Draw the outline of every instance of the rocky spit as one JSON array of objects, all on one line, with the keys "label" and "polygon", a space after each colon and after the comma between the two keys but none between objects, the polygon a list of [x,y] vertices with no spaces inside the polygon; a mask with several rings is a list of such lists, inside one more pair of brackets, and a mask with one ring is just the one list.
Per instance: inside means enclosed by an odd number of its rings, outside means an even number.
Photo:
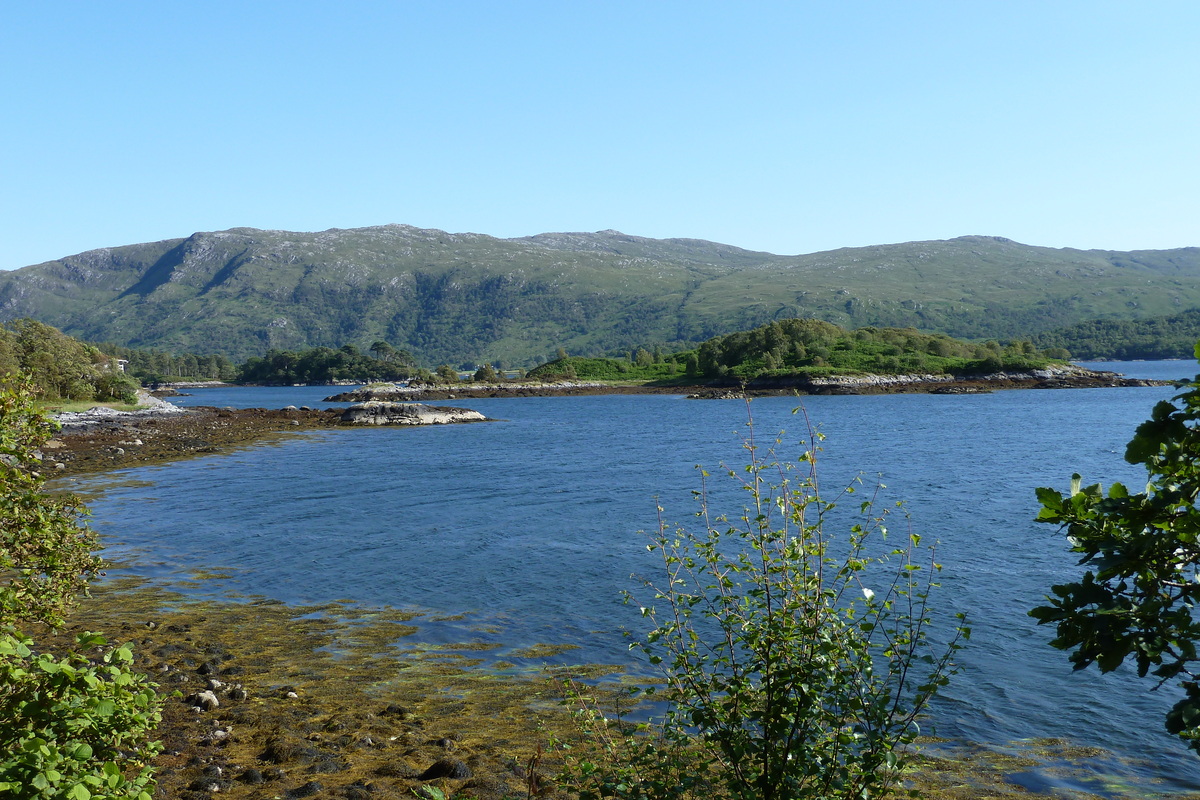
[{"label": "rocky spit", "polygon": [[487,421],[488,418],[479,412],[468,409],[432,406],[417,403],[374,401],[353,404],[341,414],[341,422],[357,425],[437,425]]},{"label": "rocky spit", "polygon": [[820,377],[765,377],[751,381],[745,387],[747,392],[766,394],[784,391],[796,391],[802,394],[871,394],[920,392],[940,394],[966,393],[1019,388],[1043,389],[1121,387],[1167,385],[1171,382],[1127,378],[1115,372],[1098,371],[1072,365],[1056,365],[1044,368],[1018,372],[1000,372],[967,376],[923,374],[879,375],[855,375]]},{"label": "rocky spit", "polygon": [[455,385],[401,385],[388,383],[367,385],[326,397],[325,402],[365,402],[369,401],[410,402],[429,400],[454,400],[478,398],[504,398],[623,394],[686,394],[700,387],[633,385],[616,385],[598,382],[564,381],[551,383],[525,382],[490,383],[467,383]]},{"label": "rocky spit", "polygon": [[723,399],[779,395],[927,393],[936,394],[966,394],[1008,389],[1095,388],[1104,387],[1169,385],[1169,382],[1127,378],[1117,373],[1091,370],[1073,365],[1062,365],[1021,372],[1001,372],[967,376],[927,374],[880,375],[874,374],[815,377],[793,376],[757,378],[744,384],[731,379],[690,386],[617,385],[596,382],[568,381],[549,383],[515,383],[443,385],[403,385],[386,383],[363,386],[324,398],[328,402],[413,402],[422,400],[613,394],[682,394],[699,399]]},{"label": "rocky spit", "polygon": [[43,467],[59,476],[161,463],[187,456],[211,454],[299,431],[365,425],[429,425],[486,421],[486,417],[470,409],[430,406],[413,403],[385,403],[363,404],[345,409],[318,409],[290,406],[282,409],[194,407],[186,410],[147,395],[138,398],[146,408],[125,412],[99,407],[83,412],[69,412],[56,415],[62,431],[41,450]]}]

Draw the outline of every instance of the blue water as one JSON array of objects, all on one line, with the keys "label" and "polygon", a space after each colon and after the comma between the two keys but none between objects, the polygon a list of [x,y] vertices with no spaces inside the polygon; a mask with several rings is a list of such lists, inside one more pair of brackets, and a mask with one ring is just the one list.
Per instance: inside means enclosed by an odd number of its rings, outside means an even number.
[{"label": "blue water", "polygon": [[[297,435],[275,444],[81,480],[76,488],[99,493],[91,503],[95,525],[110,544],[109,558],[133,560],[138,571],[170,583],[201,570],[231,570],[221,591],[262,595],[297,604],[335,600],[469,614],[463,630],[431,629],[430,636],[476,636],[517,646],[538,642],[575,642],[577,660],[619,662],[629,658],[618,630],[640,625],[636,614],[619,602],[620,591],[637,587],[630,574],[654,574],[639,531],[656,528],[656,497],[674,522],[691,523],[699,463],[714,473],[714,501],[728,509],[742,498],[720,478],[720,464],[740,465],[748,407],[740,401],[695,401],[676,396],[604,396],[596,397],[460,400],[500,422],[414,429],[338,430]],[[823,486],[839,486],[862,472],[869,483],[881,477],[889,500],[906,500],[913,529],[936,541],[944,570],[938,608],[968,613],[974,634],[960,659],[963,669],[939,701],[934,717],[938,735],[1000,749],[1024,739],[1053,737],[1107,749],[1128,763],[1103,760],[1103,769],[1149,791],[1200,789],[1200,762],[1161,729],[1173,697],[1127,675],[1072,674],[1065,655],[1046,646],[1051,633],[1026,616],[1053,584],[1078,577],[1074,561],[1055,529],[1034,523],[1036,486],[1066,487],[1074,471],[1090,482],[1144,482],[1144,473],[1122,461],[1123,446],[1156,401],[1175,394],[1172,388],[1000,391],[994,394],[807,397],[802,407],[827,438],[821,464]],[[180,403],[231,406],[319,405],[329,388],[199,389]],[[760,442],[786,429],[779,455],[793,454],[805,426],[795,398],[762,398],[750,404]],[[1137,377],[1187,378],[1196,370],[1188,361],[1095,364]]]}]

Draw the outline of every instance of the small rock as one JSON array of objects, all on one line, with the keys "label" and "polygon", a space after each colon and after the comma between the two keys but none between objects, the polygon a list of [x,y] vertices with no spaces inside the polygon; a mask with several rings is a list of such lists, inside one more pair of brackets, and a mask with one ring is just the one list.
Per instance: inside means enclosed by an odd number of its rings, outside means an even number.
[{"label": "small rock", "polygon": [[324,787],[319,781],[310,781],[301,786],[287,792],[286,796],[290,798],[300,798],[312,796],[322,791]]},{"label": "small rock", "polygon": [[463,779],[472,777],[472,773],[465,763],[456,759],[447,758],[438,760],[418,776],[420,780],[426,781],[441,778]]},{"label": "small rock", "polygon": [[414,769],[403,764],[390,763],[380,766],[375,770],[375,774],[382,777],[415,778],[419,775]]},{"label": "small rock", "polygon": [[264,783],[265,779],[263,773],[256,769],[251,768],[246,770],[239,776],[239,780],[244,783],[252,785],[258,785]]},{"label": "small rock", "polygon": [[230,731],[226,729],[222,729],[218,728],[205,736],[200,740],[203,744],[219,744],[227,740],[230,735]]},{"label": "small rock", "polygon": [[219,707],[219,701],[215,694],[211,691],[203,691],[196,694],[196,702],[207,711],[212,711]]}]

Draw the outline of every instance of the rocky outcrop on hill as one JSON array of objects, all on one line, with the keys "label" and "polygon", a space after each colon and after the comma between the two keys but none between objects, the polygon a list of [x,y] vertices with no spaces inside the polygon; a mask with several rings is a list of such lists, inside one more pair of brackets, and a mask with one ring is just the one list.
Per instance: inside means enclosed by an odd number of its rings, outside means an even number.
[{"label": "rocky outcrop on hill", "polygon": [[359,425],[431,425],[486,421],[487,417],[477,411],[461,408],[430,406],[418,403],[412,403],[377,401],[369,401],[355,404],[346,409],[341,416],[341,422]]}]

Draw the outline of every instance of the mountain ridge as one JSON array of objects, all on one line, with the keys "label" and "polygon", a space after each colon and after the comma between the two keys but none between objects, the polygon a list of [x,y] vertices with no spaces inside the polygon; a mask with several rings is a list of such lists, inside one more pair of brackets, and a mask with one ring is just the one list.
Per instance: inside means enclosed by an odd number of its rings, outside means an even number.
[{"label": "mountain ridge", "polygon": [[971,338],[1014,338],[1093,318],[1131,319],[1200,306],[1200,248],[1123,251],[1039,247],[992,235],[847,248],[788,256],[697,239],[653,239],[614,231],[545,233],[511,238],[394,224],[303,233],[240,227],[151,242],[91,250],[0,274],[0,320],[29,316],[88,340],[179,351],[214,352],[240,359],[266,350],[387,340],[430,363],[470,360],[531,364],[562,346],[577,353],[598,353],[647,344],[683,345],[786,317],[814,317],[846,326],[909,326]]}]

